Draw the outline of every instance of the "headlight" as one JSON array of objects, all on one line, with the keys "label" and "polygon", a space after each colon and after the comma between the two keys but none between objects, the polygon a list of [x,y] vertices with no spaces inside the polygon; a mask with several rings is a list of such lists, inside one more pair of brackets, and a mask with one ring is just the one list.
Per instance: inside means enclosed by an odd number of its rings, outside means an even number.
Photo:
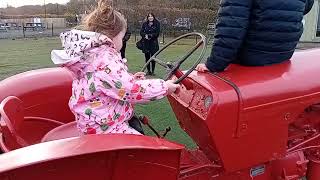
[{"label": "headlight", "polygon": [[205,108],[208,110],[213,102],[213,100],[212,96],[207,96],[204,101]]}]

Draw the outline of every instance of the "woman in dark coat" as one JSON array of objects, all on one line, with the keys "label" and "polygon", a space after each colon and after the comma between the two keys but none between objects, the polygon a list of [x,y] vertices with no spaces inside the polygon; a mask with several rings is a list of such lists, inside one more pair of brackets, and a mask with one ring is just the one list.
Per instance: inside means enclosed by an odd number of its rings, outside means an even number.
[{"label": "woman in dark coat", "polygon": [[[149,13],[147,17],[147,21],[143,23],[140,33],[141,36],[143,40],[143,50],[142,50],[145,55],[145,61],[147,62],[153,54],[154,55],[159,49],[159,44],[158,39],[160,32],[160,23],[152,13]],[[154,75],[155,67],[155,63],[154,61],[150,63],[147,68],[148,70],[148,74],[146,75]]]}]

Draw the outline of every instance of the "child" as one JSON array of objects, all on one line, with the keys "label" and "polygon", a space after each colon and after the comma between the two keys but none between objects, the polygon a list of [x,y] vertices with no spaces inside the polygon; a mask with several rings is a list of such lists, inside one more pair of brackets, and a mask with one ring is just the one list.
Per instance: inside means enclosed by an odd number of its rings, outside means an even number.
[{"label": "child", "polygon": [[52,51],[52,59],[55,64],[61,64],[66,67],[74,73],[76,77],[72,85],[72,96],[70,99],[69,106],[71,110],[76,116],[78,128],[83,134],[101,134],[112,133],[135,134],[141,134],[129,126],[128,121],[133,117],[133,105],[137,103],[144,103],[160,99],[174,92],[179,86],[170,81],[164,81],[160,79],[144,80],[144,73],[140,72],[132,75],[127,72],[126,60],[121,58],[120,50],[122,46],[122,41],[127,27],[124,17],[104,1],[106,0],[100,0],[97,7],[85,20],[83,24],[85,31],[73,30],[61,34],[61,38],[64,50],[56,50]]}]

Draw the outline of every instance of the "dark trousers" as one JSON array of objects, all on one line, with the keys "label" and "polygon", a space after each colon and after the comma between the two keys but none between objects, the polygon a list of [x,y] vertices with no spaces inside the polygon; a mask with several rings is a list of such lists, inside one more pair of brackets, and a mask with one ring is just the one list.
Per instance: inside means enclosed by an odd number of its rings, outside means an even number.
[{"label": "dark trousers", "polygon": [[[155,69],[155,65],[156,65],[155,61],[153,61],[149,64],[148,65],[147,67],[148,71],[149,74],[154,74]],[[147,63],[150,58],[154,53],[153,54],[149,52],[148,52],[146,53],[145,54],[145,60]]]},{"label": "dark trousers", "polygon": [[144,135],[144,131],[141,124],[140,119],[139,121],[138,117],[134,116],[129,120],[129,126],[131,127],[140,133]]},{"label": "dark trousers", "polygon": [[121,55],[122,56],[120,57],[125,58],[126,44],[126,42],[123,42],[123,45],[121,51],[120,49]]}]

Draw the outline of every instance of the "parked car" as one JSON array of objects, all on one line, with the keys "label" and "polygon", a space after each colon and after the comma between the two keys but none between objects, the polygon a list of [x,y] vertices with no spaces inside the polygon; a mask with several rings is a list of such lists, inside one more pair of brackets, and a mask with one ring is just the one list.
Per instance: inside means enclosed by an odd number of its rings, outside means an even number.
[{"label": "parked car", "polygon": [[19,30],[21,27],[22,26],[17,23],[13,22],[8,22],[6,23],[5,24],[5,25],[8,31],[9,30]]},{"label": "parked car", "polygon": [[7,28],[5,24],[4,23],[0,23],[0,32],[7,32]]},{"label": "parked car", "polygon": [[44,24],[45,23],[26,23],[24,27],[23,27],[25,31],[29,29],[29,30],[38,31],[44,30],[46,28]]}]

